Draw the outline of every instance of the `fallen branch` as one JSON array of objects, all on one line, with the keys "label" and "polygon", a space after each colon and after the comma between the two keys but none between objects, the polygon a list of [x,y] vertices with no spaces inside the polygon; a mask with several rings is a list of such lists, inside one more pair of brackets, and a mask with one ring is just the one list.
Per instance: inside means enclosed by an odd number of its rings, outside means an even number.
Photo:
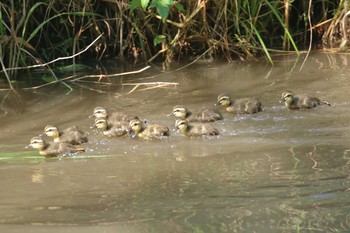
[{"label": "fallen branch", "polygon": [[147,66],[139,70],[127,72],[113,74],[107,75],[101,75],[103,74],[97,75],[85,75],[77,78],[71,81],[76,81],[86,78],[100,78],[98,79],[106,78],[110,78],[120,76],[134,74],[140,73],[150,68],[151,68],[151,66]]},{"label": "fallen branch", "polygon": [[69,76],[65,78],[57,80],[37,86],[25,88],[22,89],[36,89],[40,88],[63,81],[67,81],[68,80],[72,82],[77,81],[78,81],[83,78],[89,77],[104,78],[109,77],[113,77],[125,75],[131,74],[140,73],[147,69],[151,67],[152,66],[147,66],[139,70],[135,71],[126,72],[113,74],[109,75],[85,75],[81,77],[76,78],[77,76],[78,75]]},{"label": "fallen branch", "polygon": [[60,57],[58,58],[53,60],[46,63],[29,66],[23,67],[19,67],[7,68],[1,71],[1,72],[5,71],[14,70],[27,69],[41,67],[46,66],[53,63],[58,62],[56,61],[71,59],[83,53],[89,49],[102,35],[101,33],[95,40],[89,44],[86,48],[79,52],[70,56],[64,57]]},{"label": "fallen branch", "polygon": [[37,86],[32,87],[22,88],[23,90],[30,89],[37,89],[50,85],[55,84],[59,82],[66,81],[75,77],[77,75],[72,75],[74,76],[70,76],[62,79],[57,80],[47,83]]},{"label": "fallen branch", "polygon": [[139,90],[140,91],[148,90],[157,88],[168,87],[175,87],[179,85],[179,83],[173,82],[148,82],[146,83],[132,83],[122,84],[125,85],[134,85],[135,87],[130,90],[127,94],[130,94],[134,92],[138,88],[141,86],[150,86],[143,89]]}]

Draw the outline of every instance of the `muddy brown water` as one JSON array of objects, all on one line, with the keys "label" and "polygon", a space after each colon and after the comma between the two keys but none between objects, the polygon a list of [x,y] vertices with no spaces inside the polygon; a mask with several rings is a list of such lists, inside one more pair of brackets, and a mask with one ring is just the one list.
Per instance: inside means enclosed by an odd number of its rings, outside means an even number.
[{"label": "muddy brown water", "polygon": [[[264,63],[240,63],[218,64],[213,66],[193,65],[178,71],[164,73],[154,67],[139,75],[105,80],[110,84],[104,86],[80,82],[74,91],[67,94],[67,89],[63,87],[48,87],[35,90],[20,91],[21,105],[12,105],[2,92],[0,135],[0,232],[159,232],[347,232],[350,228],[349,204],[350,116],[350,77],[349,54],[312,54],[300,71],[303,59],[297,60],[294,56],[278,58],[274,67]],[[187,138],[173,131],[168,139],[147,141],[130,138],[106,138],[89,128],[93,121],[89,116],[96,105],[137,115],[151,123],[159,123],[173,128],[175,118],[167,117],[174,105],[184,104],[194,112],[204,107],[215,107],[216,97],[221,92],[231,93],[232,98],[257,96],[264,105],[264,112],[252,115],[231,115],[218,108],[224,114],[224,121],[213,123],[222,136],[206,138]],[[25,148],[31,137],[41,133],[46,124],[54,124],[63,129],[72,125],[77,125],[88,134],[90,142],[84,145],[87,151],[84,155],[67,158],[41,158],[35,150]],[[331,107],[322,106],[312,110],[298,111],[288,111],[278,101],[283,90],[313,94],[332,103]],[[179,86],[143,90],[143,86],[128,94],[134,86],[123,85],[137,82],[175,82]],[[105,91],[98,94],[97,89]],[[110,67],[110,72],[117,72]]]}]

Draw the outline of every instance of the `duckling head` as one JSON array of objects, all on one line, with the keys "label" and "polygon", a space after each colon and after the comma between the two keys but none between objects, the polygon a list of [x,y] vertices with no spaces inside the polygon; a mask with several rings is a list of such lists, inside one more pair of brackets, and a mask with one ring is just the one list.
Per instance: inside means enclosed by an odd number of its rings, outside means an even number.
[{"label": "duckling head", "polygon": [[93,114],[89,117],[103,118],[107,118],[108,114],[107,115],[107,110],[103,107],[98,107],[94,108]]},{"label": "duckling head", "polygon": [[217,98],[217,103],[214,105],[221,105],[227,107],[231,105],[231,101],[230,96],[229,96],[226,94],[220,94]]},{"label": "duckling head", "polygon": [[185,132],[187,130],[188,126],[188,122],[185,120],[184,120],[178,119],[180,120],[176,120],[175,125],[175,130],[179,130],[181,132]]},{"label": "duckling head", "polygon": [[47,125],[44,129],[44,133],[46,136],[51,137],[55,139],[58,138],[60,133],[59,132],[58,128],[55,126],[51,125]]},{"label": "duckling head", "polygon": [[40,150],[44,150],[46,146],[45,142],[44,141],[41,137],[34,137],[30,140],[30,144],[25,148],[32,148]]},{"label": "duckling head", "polygon": [[191,114],[187,108],[183,106],[179,105],[178,105],[174,107],[172,113],[168,114],[168,116],[174,116],[181,119],[186,119],[190,114],[191,116]]},{"label": "duckling head", "polygon": [[289,91],[286,91],[282,93],[282,98],[281,96],[280,102],[284,102],[286,107],[289,108],[291,105],[294,97],[293,93]]},{"label": "duckling head", "polygon": [[103,131],[107,130],[108,126],[107,120],[104,118],[100,117],[95,119],[95,123],[94,126],[98,129],[102,131]]},{"label": "duckling head", "polygon": [[134,119],[130,121],[129,126],[129,135],[132,137],[134,137],[139,134],[142,130],[144,126],[143,127],[143,122],[141,120],[137,119]]}]

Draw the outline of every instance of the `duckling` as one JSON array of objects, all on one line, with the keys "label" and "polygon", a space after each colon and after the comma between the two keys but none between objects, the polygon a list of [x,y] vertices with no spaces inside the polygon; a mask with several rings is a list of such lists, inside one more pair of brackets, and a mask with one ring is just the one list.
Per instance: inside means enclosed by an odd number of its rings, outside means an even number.
[{"label": "duckling", "polygon": [[105,107],[96,107],[93,112],[93,113],[94,114],[89,117],[103,118],[104,118],[111,122],[120,122],[124,121],[131,122],[129,121],[135,118],[135,116],[128,115],[124,113],[120,112],[113,112],[110,114],[109,115]]},{"label": "duckling", "polygon": [[185,120],[178,119],[175,123],[175,130],[179,130],[180,132],[186,136],[190,137],[193,136],[212,136],[219,135],[219,131],[210,124],[190,124]]},{"label": "duckling", "polygon": [[39,150],[39,154],[44,156],[47,157],[53,157],[61,155],[67,155],[72,154],[78,152],[82,152],[86,151],[82,148],[75,148],[72,144],[65,142],[58,142],[46,143],[41,137],[35,136],[37,137],[33,137],[30,141],[30,144],[25,148],[32,148],[37,149]]},{"label": "duckling", "polygon": [[103,134],[109,137],[118,137],[127,134],[129,126],[129,122],[125,121],[112,123],[108,122],[105,118],[100,117],[95,119],[95,127],[103,132]]},{"label": "duckling", "polygon": [[157,124],[149,125],[146,127],[142,121],[138,119],[134,119],[130,121],[129,126],[129,132],[131,137],[137,136],[144,139],[158,138],[162,136],[169,136],[169,128],[165,126]]},{"label": "duckling", "polygon": [[282,93],[282,98],[281,96],[280,102],[284,102],[286,108],[291,109],[299,109],[310,108],[314,108],[319,105],[324,104],[329,106],[331,105],[329,102],[321,100],[319,98],[309,95],[305,94],[301,94],[295,95],[291,92],[290,91],[286,91]]},{"label": "duckling", "polygon": [[221,94],[217,97],[217,101],[216,105],[221,105],[225,107],[227,112],[240,114],[242,113],[249,114],[256,113],[262,111],[262,104],[255,97],[253,98],[243,98],[235,100],[231,100],[230,96],[226,94]]},{"label": "duckling", "polygon": [[72,144],[75,145],[81,144],[87,142],[88,140],[85,134],[81,131],[79,129],[77,126],[73,126],[66,129],[62,131],[59,131],[57,127],[52,125],[47,125],[44,130],[44,134],[54,139],[54,142],[67,142]]},{"label": "duckling", "polygon": [[201,110],[198,114],[194,116],[191,111],[189,111],[186,107],[179,105],[178,105],[174,107],[172,113],[168,114],[168,116],[174,116],[183,120],[185,120],[185,119],[189,122],[212,122],[216,121],[221,120],[223,119],[220,113],[208,108],[206,109]]}]

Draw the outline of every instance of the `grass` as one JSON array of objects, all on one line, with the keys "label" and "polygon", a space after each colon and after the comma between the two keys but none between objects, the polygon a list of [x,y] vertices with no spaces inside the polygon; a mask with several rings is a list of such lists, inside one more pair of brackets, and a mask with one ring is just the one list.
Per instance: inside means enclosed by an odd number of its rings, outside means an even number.
[{"label": "grass", "polygon": [[[20,79],[19,70],[31,70],[39,66],[46,69],[52,80],[57,82],[58,78],[54,71],[56,66],[62,66],[58,58],[66,58],[64,65],[76,66],[78,59],[94,57],[98,59],[109,57],[117,57],[138,63],[163,62],[165,66],[176,60],[202,55],[206,59],[214,59],[223,57],[229,61],[238,58],[242,60],[263,57],[273,65],[271,50],[291,50],[298,54],[301,48],[309,44],[310,37],[314,43],[329,47],[335,47],[347,41],[346,35],[347,29],[343,29],[347,19],[347,1],[320,0],[316,1],[266,0],[236,0],[228,1],[220,0],[206,1],[202,0],[180,1],[167,0],[97,1],[60,1],[8,0],[0,3],[0,78],[6,80],[10,89],[16,89],[15,80]],[[69,89],[75,88],[67,83],[61,83]],[[75,73],[74,69],[65,71]],[[312,39],[310,28],[314,33]]]}]

